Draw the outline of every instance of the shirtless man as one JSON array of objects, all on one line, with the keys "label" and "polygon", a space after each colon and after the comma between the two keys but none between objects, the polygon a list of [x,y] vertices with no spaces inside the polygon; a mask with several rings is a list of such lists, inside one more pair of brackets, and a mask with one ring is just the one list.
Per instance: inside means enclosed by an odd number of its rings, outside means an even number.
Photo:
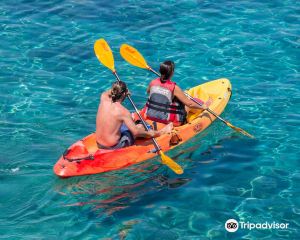
[{"label": "shirtless man", "polygon": [[121,82],[116,82],[112,85],[112,89],[105,92],[101,95],[101,97],[96,120],[96,138],[98,147],[104,149],[117,149],[128,146],[133,145],[136,137],[142,137],[146,138],[157,137],[163,134],[171,131],[173,125],[168,125],[163,129],[159,131],[154,131],[152,130],[146,131],[142,125],[136,125],[133,120],[129,111],[124,107],[120,104],[125,100],[128,91],[125,83],[120,81]]}]

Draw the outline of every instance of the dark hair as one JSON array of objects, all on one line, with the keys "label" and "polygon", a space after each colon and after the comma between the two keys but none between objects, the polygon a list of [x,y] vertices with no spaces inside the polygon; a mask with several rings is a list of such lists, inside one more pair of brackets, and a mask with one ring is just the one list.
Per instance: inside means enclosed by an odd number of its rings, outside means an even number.
[{"label": "dark hair", "polygon": [[127,93],[128,92],[127,87],[125,83],[121,81],[118,81],[114,82],[112,86],[110,95],[108,96],[113,100],[111,101],[115,102],[123,98]]},{"label": "dark hair", "polygon": [[160,66],[160,70],[159,70],[161,74],[160,81],[162,82],[166,82],[166,80],[168,80],[173,74],[174,73],[175,65],[173,61],[164,61]]}]

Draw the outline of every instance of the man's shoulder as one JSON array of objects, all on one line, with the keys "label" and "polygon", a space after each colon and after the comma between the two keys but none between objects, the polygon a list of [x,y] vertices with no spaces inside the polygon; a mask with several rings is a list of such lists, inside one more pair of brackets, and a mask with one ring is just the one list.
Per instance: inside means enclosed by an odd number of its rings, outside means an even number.
[{"label": "man's shoulder", "polygon": [[107,91],[103,92],[100,96],[101,100],[105,100],[109,99],[109,91]]},{"label": "man's shoulder", "polygon": [[128,109],[121,104],[120,103],[116,103],[118,104],[115,104],[115,108],[114,112],[118,118],[124,119],[125,118],[131,115],[130,114],[130,113]]},{"label": "man's shoulder", "polygon": [[118,108],[120,112],[120,114],[130,114],[129,110],[120,103],[118,103]]}]

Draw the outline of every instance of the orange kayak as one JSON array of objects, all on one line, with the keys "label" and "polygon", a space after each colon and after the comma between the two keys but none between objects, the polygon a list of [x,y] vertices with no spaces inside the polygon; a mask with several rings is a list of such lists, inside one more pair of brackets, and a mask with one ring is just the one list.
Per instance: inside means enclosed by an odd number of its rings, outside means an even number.
[{"label": "orange kayak", "polygon": [[[119,169],[148,160],[156,156],[151,139],[137,139],[135,145],[121,149],[113,150],[99,149],[97,146],[95,133],[93,133],[71,145],[59,159],[54,167],[54,173],[60,177],[68,177],[84,175],[95,174]],[[204,130],[215,120],[214,116],[206,111],[200,110],[192,110],[188,113],[186,125],[175,127],[172,133],[163,135],[155,139],[163,151],[168,151],[180,145]],[[210,99],[212,103],[209,108],[216,113],[221,114],[229,101],[231,94],[231,85],[228,79],[223,78],[217,80],[211,81],[192,88],[187,91],[192,97],[206,101]],[[161,129],[165,125],[157,123],[157,125],[151,121],[146,121],[151,125],[156,125],[157,129]]]}]

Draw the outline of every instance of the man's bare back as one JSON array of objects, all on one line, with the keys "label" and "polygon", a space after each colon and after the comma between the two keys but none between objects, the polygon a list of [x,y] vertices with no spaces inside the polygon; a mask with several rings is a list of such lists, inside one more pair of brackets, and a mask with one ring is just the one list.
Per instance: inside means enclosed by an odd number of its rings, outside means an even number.
[{"label": "man's bare back", "polygon": [[120,102],[112,102],[109,96],[109,91],[102,93],[101,97],[96,120],[96,138],[97,142],[105,146],[112,146],[118,143],[121,135],[120,130],[119,130],[123,122],[123,118],[124,114],[128,114],[130,112],[122,106]]}]

